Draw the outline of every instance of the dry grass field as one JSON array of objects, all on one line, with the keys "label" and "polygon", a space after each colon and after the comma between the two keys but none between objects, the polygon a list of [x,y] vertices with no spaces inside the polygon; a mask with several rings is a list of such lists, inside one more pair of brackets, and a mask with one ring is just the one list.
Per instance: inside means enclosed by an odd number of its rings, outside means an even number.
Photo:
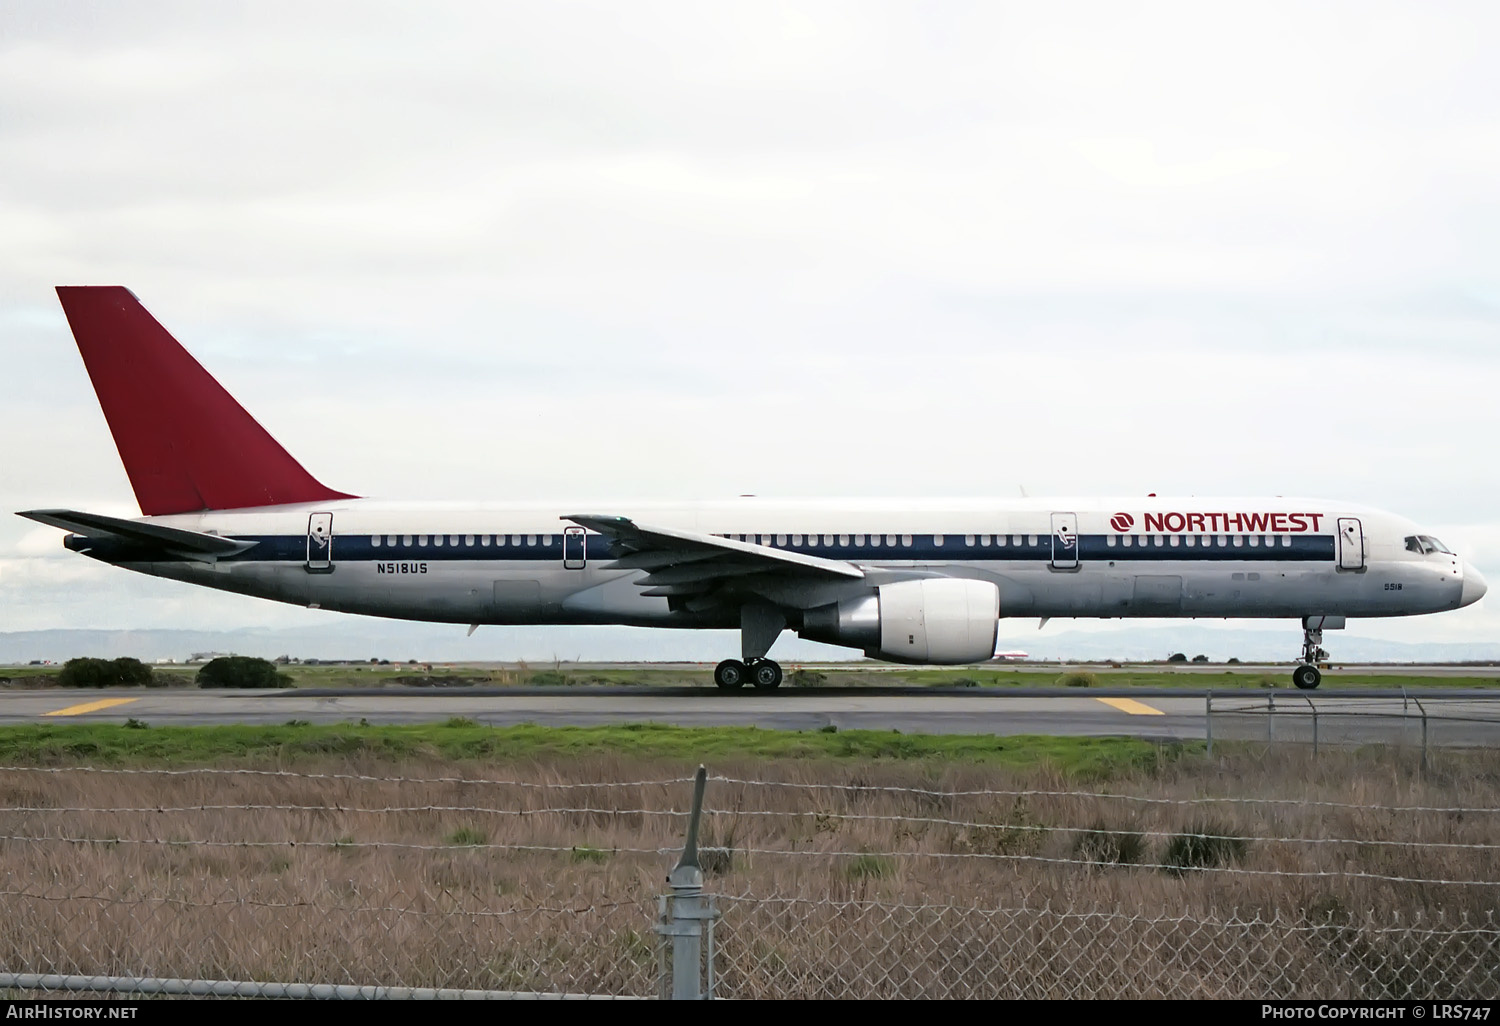
[{"label": "dry grass field", "polygon": [[[711,765],[703,839],[707,889],[720,897],[720,996],[1251,997],[1500,997],[1500,752],[1442,752],[1424,774],[1412,754],[1373,749],[1334,753],[1242,746],[1211,759],[1193,755],[1083,783],[1059,770],[921,761],[735,760]],[[691,788],[684,762],[595,755],[498,762],[315,757],[269,773],[76,769],[0,770],[0,970],[653,995],[659,986],[654,904],[681,844]]]}]

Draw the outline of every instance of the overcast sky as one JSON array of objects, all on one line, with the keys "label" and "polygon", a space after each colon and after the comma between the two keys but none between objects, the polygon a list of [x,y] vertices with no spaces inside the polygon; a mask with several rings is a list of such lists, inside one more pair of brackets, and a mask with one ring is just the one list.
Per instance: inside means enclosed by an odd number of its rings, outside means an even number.
[{"label": "overcast sky", "polygon": [[[644,3],[7,3],[0,13],[0,511],[56,506],[139,514],[52,289],[59,283],[124,283],[322,481],[364,495],[458,499],[773,496],[1301,494],[1380,506],[1418,519],[1500,583],[1500,477],[1490,453],[1500,427],[1500,66],[1492,59],[1500,12],[1496,4]],[[59,532],[11,517],[0,520],[0,629],[338,624],[340,617],[136,576],[62,551]],[[1458,613],[1355,625],[1357,633],[1413,641],[1500,639],[1488,602]]]}]

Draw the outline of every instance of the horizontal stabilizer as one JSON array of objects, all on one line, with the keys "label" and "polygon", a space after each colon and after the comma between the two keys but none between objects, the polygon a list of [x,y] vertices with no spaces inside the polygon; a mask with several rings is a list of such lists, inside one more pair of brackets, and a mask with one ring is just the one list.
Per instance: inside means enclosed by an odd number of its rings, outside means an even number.
[{"label": "horizontal stabilizer", "polygon": [[38,522],[89,537],[115,537],[163,548],[190,558],[212,560],[246,551],[257,543],[243,541],[156,524],[70,510],[33,510],[20,512],[18,515]]}]

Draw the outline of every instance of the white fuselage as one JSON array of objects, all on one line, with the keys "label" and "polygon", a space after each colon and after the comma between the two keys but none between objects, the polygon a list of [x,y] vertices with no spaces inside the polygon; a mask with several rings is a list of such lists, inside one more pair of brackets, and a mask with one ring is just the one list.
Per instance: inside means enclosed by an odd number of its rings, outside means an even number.
[{"label": "white fuselage", "polygon": [[622,624],[646,626],[738,627],[738,614],[676,603],[669,595],[643,594],[641,569],[611,569],[609,538],[567,523],[565,517],[607,511],[665,528],[694,531],[850,563],[866,569],[870,580],[826,583],[774,597],[784,607],[811,608],[869,588],[871,583],[925,577],[969,578],[997,585],[1001,617],[1214,617],[1395,616],[1456,609],[1483,594],[1483,581],[1453,554],[1411,546],[1419,527],[1393,514],[1313,499],[1050,499],[889,502],[738,500],[688,504],[511,504],[463,507],[397,504],[369,499],[147,518],[148,522],[256,542],[245,552],[219,560],[142,558],[127,545],[73,537],[68,545],[105,561],[149,574],[310,607],[395,618],[473,624]]}]

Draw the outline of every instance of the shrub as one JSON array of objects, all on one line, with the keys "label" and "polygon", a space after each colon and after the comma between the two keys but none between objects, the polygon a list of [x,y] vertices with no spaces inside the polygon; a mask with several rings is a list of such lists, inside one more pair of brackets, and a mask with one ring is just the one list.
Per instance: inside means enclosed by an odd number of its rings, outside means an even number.
[{"label": "shrub", "polygon": [[1096,674],[1088,672],[1075,672],[1062,675],[1057,679],[1056,686],[1073,687],[1090,687],[1097,686],[1100,682]]},{"label": "shrub", "polygon": [[1187,662],[1186,654],[1179,652],[1169,655],[1167,662],[1172,663],[1182,663]]},{"label": "shrub", "polygon": [[980,686],[978,680],[965,676],[956,678],[951,682],[951,686],[956,687],[976,687]]},{"label": "shrub", "polygon": [[526,679],[527,684],[533,686],[558,686],[567,685],[572,683],[568,676],[556,670],[543,669],[532,673]]},{"label": "shrub", "polygon": [[789,682],[796,687],[811,687],[822,686],[828,678],[823,673],[802,668],[797,668],[789,676]]},{"label": "shrub", "polygon": [[870,879],[881,879],[891,876],[894,870],[892,862],[887,858],[872,854],[859,854],[845,868],[846,877],[852,881]]},{"label": "shrub", "polygon": [[476,827],[465,826],[459,828],[447,836],[446,843],[458,846],[474,846],[486,844],[487,835]]},{"label": "shrub", "polygon": [[1076,857],[1087,862],[1116,864],[1132,864],[1140,862],[1145,851],[1145,842],[1143,834],[1127,831],[1111,831],[1101,823],[1096,823],[1091,829],[1081,832],[1074,840],[1074,850]]},{"label": "shrub", "polygon": [[1230,657],[1226,660],[1228,664],[1239,664],[1240,660],[1236,657]]},{"label": "shrub", "polygon": [[58,682],[60,686],[86,687],[148,686],[153,683],[151,669],[137,659],[126,657],[109,660],[85,657],[68,660],[58,675]]},{"label": "shrub", "polygon": [[278,688],[291,686],[292,680],[290,676],[277,670],[276,665],[267,660],[254,657],[229,656],[215,658],[200,669],[196,677],[198,688]]},{"label": "shrub", "polygon": [[1162,861],[1169,867],[1167,871],[1179,876],[1190,870],[1216,867],[1241,860],[1246,853],[1247,843],[1243,838],[1228,836],[1228,828],[1218,823],[1210,822],[1196,825],[1185,832],[1174,835],[1169,841]]},{"label": "shrub", "polygon": [[1207,656],[1203,654],[1198,654],[1193,657],[1191,661],[1194,663],[1206,663],[1209,661]]}]

